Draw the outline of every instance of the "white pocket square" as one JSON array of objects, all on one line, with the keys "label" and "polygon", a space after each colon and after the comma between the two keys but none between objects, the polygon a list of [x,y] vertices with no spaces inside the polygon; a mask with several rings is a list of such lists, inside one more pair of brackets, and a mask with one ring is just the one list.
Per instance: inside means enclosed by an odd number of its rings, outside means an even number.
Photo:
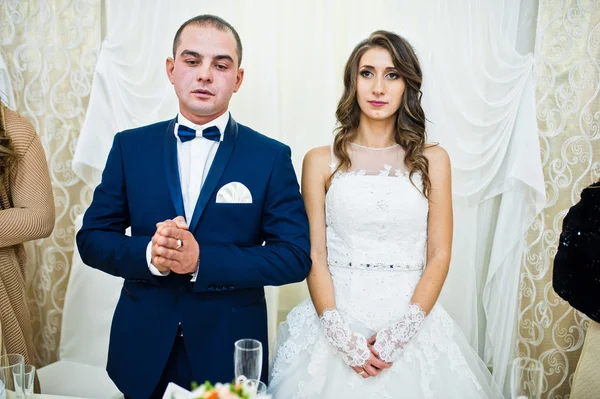
[{"label": "white pocket square", "polygon": [[246,186],[239,182],[231,182],[221,187],[217,193],[216,199],[216,203],[252,203],[252,196],[249,190]]}]

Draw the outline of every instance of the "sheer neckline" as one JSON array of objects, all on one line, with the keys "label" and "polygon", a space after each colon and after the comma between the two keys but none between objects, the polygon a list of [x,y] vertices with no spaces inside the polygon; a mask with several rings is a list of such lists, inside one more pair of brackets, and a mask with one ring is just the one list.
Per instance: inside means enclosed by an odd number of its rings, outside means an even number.
[{"label": "sheer neckline", "polygon": [[364,146],[356,143],[350,142],[351,145],[359,148],[371,150],[378,151],[388,150],[396,148],[400,145],[399,144],[391,145],[393,146],[379,148]]},{"label": "sheer neckline", "polygon": [[[398,175],[408,170],[404,162],[405,155],[405,151],[401,145],[397,143],[395,145],[382,148],[373,148],[350,142],[347,148],[350,165],[343,173],[363,175],[376,175],[380,176],[389,175]],[[338,160],[336,159],[332,144],[331,149],[331,171],[334,172],[337,166]]]}]

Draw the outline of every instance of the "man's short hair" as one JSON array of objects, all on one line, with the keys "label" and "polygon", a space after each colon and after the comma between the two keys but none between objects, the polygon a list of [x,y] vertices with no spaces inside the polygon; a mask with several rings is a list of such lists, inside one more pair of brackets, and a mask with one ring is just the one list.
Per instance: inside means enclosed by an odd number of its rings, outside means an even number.
[{"label": "man's short hair", "polygon": [[203,26],[210,26],[222,31],[230,31],[234,36],[236,43],[236,50],[238,58],[238,68],[241,64],[243,51],[242,44],[239,35],[233,26],[218,16],[207,14],[202,15],[190,19],[183,23],[176,32],[173,43],[173,58],[175,58],[177,49],[180,44],[181,38],[180,38],[183,31],[188,25]]}]

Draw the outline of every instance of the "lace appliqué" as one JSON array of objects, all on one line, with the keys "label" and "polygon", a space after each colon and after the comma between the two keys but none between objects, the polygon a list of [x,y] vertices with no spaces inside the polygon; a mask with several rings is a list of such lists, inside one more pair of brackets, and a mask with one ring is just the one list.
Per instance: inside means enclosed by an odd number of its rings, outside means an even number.
[{"label": "lace appliqu\u00e9", "polygon": [[421,375],[420,380],[421,389],[426,399],[438,399],[431,387],[436,368],[441,358],[447,358],[450,363],[450,369],[457,373],[462,372],[473,384],[477,391],[482,391],[482,387],[472,371],[469,367],[463,354],[454,340],[454,322],[446,312],[438,310],[436,305],[429,314],[422,329],[412,340],[418,343],[413,346],[411,342],[401,356],[401,360],[420,364]]},{"label": "lace appliqu\u00e9", "polygon": [[[380,169],[378,174],[372,174],[373,176],[388,177],[403,177],[412,181],[417,187],[420,191],[422,188],[422,180],[420,172],[416,172],[411,176],[409,171],[398,168],[394,168],[390,165],[383,165],[382,169]],[[333,178],[339,177],[350,176],[363,176],[367,175],[367,171],[364,169],[357,169],[352,171],[337,171]],[[329,165],[332,173],[334,172],[337,167],[337,164],[333,163]]]},{"label": "lace appliqu\u00e9", "polygon": [[[284,341],[283,345],[279,345],[272,368],[271,383],[281,384],[281,378],[291,377],[285,371],[308,360],[308,370],[304,377],[294,383],[296,388],[290,398],[295,399],[307,398],[314,399],[321,398],[327,383],[327,368],[331,363],[332,356],[336,356],[331,344],[325,339],[319,320],[311,301],[307,300],[291,311],[286,321],[290,338]],[[433,382],[442,364],[447,364],[457,376],[463,375],[467,377],[478,391],[482,392],[482,387],[468,365],[460,349],[454,341],[454,322],[444,310],[438,309],[436,305],[424,321],[421,328],[404,348],[396,362],[410,363],[419,368],[419,379],[420,391],[425,399],[443,399],[433,391]],[[403,369],[394,366],[377,377],[381,384],[370,388],[374,399],[398,397],[387,389],[402,377],[398,373]],[[360,390],[366,381],[348,368],[350,374],[346,384],[354,390]],[[352,319],[347,320],[352,324]]]},{"label": "lace appliqu\u00e9", "polygon": [[353,171],[349,171],[347,172],[339,171],[334,174],[332,178],[332,181],[343,178],[353,176],[366,176],[366,171],[364,170],[357,170]]},{"label": "lace appliqu\u00e9", "polygon": [[380,170],[379,175],[380,176],[389,176],[392,168],[390,165],[384,165],[383,169]]},{"label": "lace appliqu\u00e9", "polygon": [[286,340],[278,349],[271,368],[271,379],[274,380],[278,378],[280,374],[285,368],[285,364],[289,364],[295,361],[300,353],[307,350],[311,353],[313,347],[322,333],[318,323],[318,316],[311,301],[307,300],[293,309],[287,316],[286,322],[291,339]]},{"label": "lace appliqu\u00e9", "polygon": [[407,311],[400,321],[399,321],[390,328],[384,329],[377,333],[376,340],[374,347],[381,359],[387,362],[392,362],[396,360],[406,345],[418,331],[423,323],[426,317],[425,313],[418,304],[410,304]]},{"label": "lace appliqu\u00e9", "polygon": [[407,173],[387,166],[381,170],[381,175],[369,175],[364,169],[347,172],[336,172],[326,196],[326,214],[328,261],[330,265],[376,270],[409,271],[422,269],[427,238],[427,224],[428,202],[420,191],[420,173],[413,174],[412,178],[418,189],[411,184]]}]

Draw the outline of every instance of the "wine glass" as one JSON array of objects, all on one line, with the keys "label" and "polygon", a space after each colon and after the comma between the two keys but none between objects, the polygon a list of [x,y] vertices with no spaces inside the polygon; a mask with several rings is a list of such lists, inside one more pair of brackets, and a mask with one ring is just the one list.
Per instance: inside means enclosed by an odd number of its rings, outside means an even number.
[{"label": "wine glass", "polygon": [[23,380],[23,389],[25,398],[32,398],[34,391],[34,385],[36,368],[32,365],[24,365]]},{"label": "wine glass", "polygon": [[24,395],[23,390],[24,359],[24,358],[21,354],[9,354],[0,356],[0,387],[0,391],[5,388],[5,394],[8,398],[8,392],[14,392],[14,397],[17,399],[23,399]]},{"label": "wine glass", "polygon": [[250,380],[260,380],[262,368],[263,350],[261,342],[253,339],[242,339],[235,342],[234,359],[234,366],[235,378],[236,380],[242,376]]},{"label": "wine glass", "polygon": [[512,362],[511,379],[511,397],[514,399],[540,399],[541,397],[543,380],[543,365],[537,360],[525,357],[518,357]]}]

